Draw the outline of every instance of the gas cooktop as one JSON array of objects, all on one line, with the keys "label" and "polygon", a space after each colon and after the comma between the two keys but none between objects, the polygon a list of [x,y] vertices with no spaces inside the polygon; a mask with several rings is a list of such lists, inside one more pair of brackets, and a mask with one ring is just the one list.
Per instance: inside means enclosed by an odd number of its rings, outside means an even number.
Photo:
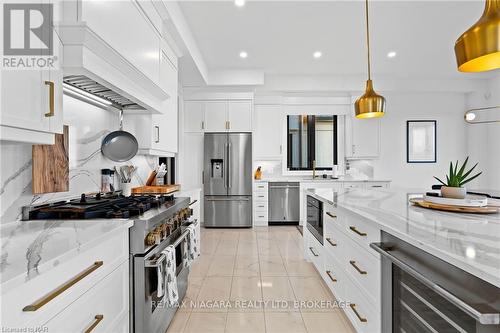
[{"label": "gas cooktop", "polygon": [[141,195],[126,197],[118,193],[114,193],[104,194],[99,193],[91,195],[87,194],[82,194],[80,198],[57,202],[36,206],[27,207],[29,211],[22,216],[29,220],[50,219],[84,219],[107,218],[128,218],[140,215],[152,208],[158,208],[164,205],[168,207],[174,203],[174,199],[173,195],[162,195],[158,196],[152,195]]}]

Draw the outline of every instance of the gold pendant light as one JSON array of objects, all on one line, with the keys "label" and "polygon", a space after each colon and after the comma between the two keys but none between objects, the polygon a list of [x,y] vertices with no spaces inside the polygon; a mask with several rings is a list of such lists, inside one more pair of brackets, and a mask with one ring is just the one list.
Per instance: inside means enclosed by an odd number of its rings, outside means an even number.
[{"label": "gold pendant light", "polygon": [[500,0],[486,0],[484,12],[478,21],[458,38],[455,44],[455,52],[458,70],[462,72],[482,72],[500,68]]},{"label": "gold pendant light", "polygon": [[373,89],[373,84],[371,78],[370,48],[369,25],[368,0],[365,0],[366,22],[367,51],[368,77],[366,84],[365,93],[361,96],[355,101],[355,110],[356,118],[362,119],[371,118],[376,118],[384,116],[385,104],[385,98],[382,96],[377,94]]}]

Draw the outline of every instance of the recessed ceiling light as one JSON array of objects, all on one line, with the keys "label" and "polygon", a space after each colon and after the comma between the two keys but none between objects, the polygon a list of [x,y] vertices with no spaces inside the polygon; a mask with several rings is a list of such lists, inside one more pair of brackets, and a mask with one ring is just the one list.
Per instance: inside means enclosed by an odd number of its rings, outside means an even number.
[{"label": "recessed ceiling light", "polygon": [[465,119],[468,121],[472,121],[476,118],[476,114],[472,112],[469,112],[465,114]]},{"label": "recessed ceiling light", "polygon": [[234,2],[236,6],[240,7],[244,6],[246,1],[244,0],[235,0]]},{"label": "recessed ceiling light", "polygon": [[240,57],[242,58],[246,58],[248,57],[248,53],[244,51],[241,51],[239,54]]},{"label": "recessed ceiling light", "polygon": [[313,57],[317,59],[321,57],[322,57],[322,52],[318,51],[317,51],[313,53]]},{"label": "recessed ceiling light", "polygon": [[395,51],[391,51],[387,53],[387,57],[389,58],[393,58],[396,57],[397,53]]}]

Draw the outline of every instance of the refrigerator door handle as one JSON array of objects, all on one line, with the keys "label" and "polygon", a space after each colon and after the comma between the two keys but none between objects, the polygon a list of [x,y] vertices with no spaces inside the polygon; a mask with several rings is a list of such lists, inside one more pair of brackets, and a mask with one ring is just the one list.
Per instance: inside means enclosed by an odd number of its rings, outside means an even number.
[{"label": "refrigerator door handle", "polygon": [[231,188],[231,172],[230,174],[231,167],[230,163],[231,155],[231,150],[232,144],[229,142],[227,145],[227,166],[228,164],[227,173],[227,187],[230,188]]},{"label": "refrigerator door handle", "polygon": [[224,154],[223,158],[224,158],[223,162],[223,166],[224,188],[227,188],[228,186],[228,180],[227,182],[229,168],[228,163],[228,154],[227,143],[224,143]]}]

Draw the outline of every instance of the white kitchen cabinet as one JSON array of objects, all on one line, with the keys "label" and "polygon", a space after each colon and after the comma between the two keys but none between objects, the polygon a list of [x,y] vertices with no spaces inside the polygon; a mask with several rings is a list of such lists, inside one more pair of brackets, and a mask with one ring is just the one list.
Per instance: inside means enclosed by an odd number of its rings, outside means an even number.
[{"label": "white kitchen cabinet", "polygon": [[203,186],[202,182],[204,143],[204,135],[201,133],[185,133],[182,137],[182,148],[179,154],[179,181],[182,185],[182,187],[187,189],[196,188],[202,188]]},{"label": "white kitchen cabinet", "polygon": [[[54,55],[57,59],[56,67],[48,70],[3,70],[1,77],[1,111],[0,122],[1,128],[0,139],[3,140],[39,144],[54,144],[54,133],[62,133],[63,127],[63,113],[62,100],[63,96],[62,85],[62,71],[63,51],[62,44],[57,34],[54,31]],[[53,102],[53,110],[51,110],[51,98]]]},{"label": "white kitchen cabinet", "polygon": [[[95,315],[104,314],[103,326],[113,323],[113,319],[125,316],[128,321],[129,303],[129,230],[125,228],[116,229],[110,234],[98,236],[94,244],[82,247],[77,253],[47,270],[42,270],[40,275],[26,280],[11,288],[2,288],[1,300],[2,310],[2,324],[6,327],[35,327],[50,326],[50,332],[84,331],[92,322]],[[54,291],[72,281],[81,274],[86,275],[82,278],[73,283],[62,293],[53,297],[49,297]],[[47,302],[35,311],[24,311],[30,305],[42,298],[47,298]],[[102,332],[111,331],[105,328]]]},{"label": "white kitchen cabinet", "polygon": [[205,101],[204,116],[205,132],[250,132],[252,129],[252,102],[245,100],[237,101],[228,100],[224,101]]},{"label": "white kitchen cabinet", "polygon": [[202,133],[205,127],[204,120],[205,106],[205,102],[199,101],[186,101],[184,104],[184,109],[183,113],[184,117],[184,132],[189,133]]},{"label": "white kitchen cabinet", "polygon": [[251,101],[228,101],[228,113],[227,117],[228,123],[228,130],[231,132],[242,132],[251,131],[252,127],[252,105]]},{"label": "white kitchen cabinet", "polygon": [[280,159],[282,152],[282,129],[284,120],[284,116],[281,105],[256,105],[254,112],[254,124],[255,122],[254,131],[254,159]]},{"label": "white kitchen cabinet", "polygon": [[346,145],[345,149],[346,153],[346,158],[355,159],[371,159],[378,158],[380,154],[380,119],[358,119],[353,116],[346,116]]},{"label": "white kitchen cabinet", "polygon": [[204,115],[205,122],[205,132],[226,132],[228,128],[227,129],[228,113],[228,106],[226,101],[206,101],[205,104],[205,117]]},{"label": "white kitchen cabinet", "polygon": [[267,226],[269,218],[268,217],[268,182],[256,181],[258,182],[254,182],[253,189],[253,214],[254,226]]}]

